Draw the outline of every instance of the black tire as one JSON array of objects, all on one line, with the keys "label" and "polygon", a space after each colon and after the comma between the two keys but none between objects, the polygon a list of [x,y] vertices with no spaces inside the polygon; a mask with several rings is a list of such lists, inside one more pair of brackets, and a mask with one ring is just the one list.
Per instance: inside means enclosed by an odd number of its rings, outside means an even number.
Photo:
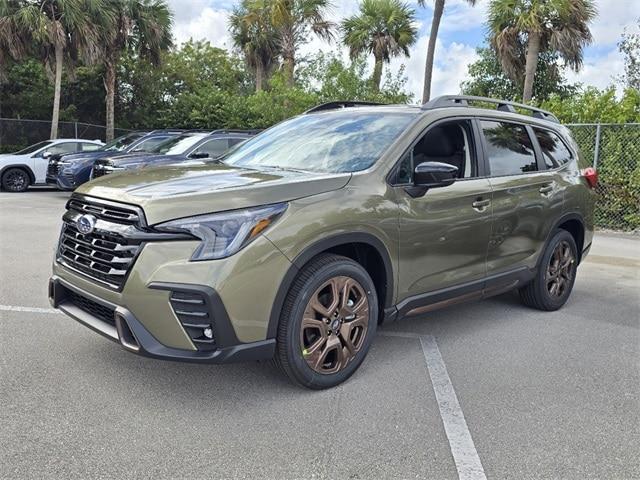
[{"label": "black tire", "polygon": [[18,168],[10,168],[4,172],[2,176],[2,184],[3,190],[10,192],[25,192],[31,183],[30,175],[24,169]]},{"label": "black tire", "polygon": [[[301,270],[289,291],[284,303],[280,318],[277,335],[277,344],[275,363],[294,384],[317,390],[334,387],[348,379],[359,367],[365,359],[376,333],[379,307],[375,286],[366,270],[359,264],[348,258],[332,254],[321,254],[310,262]],[[303,316],[310,306],[312,297],[321,298],[317,294],[327,282],[346,278],[356,282],[355,288],[362,293],[361,299],[366,298],[368,312],[343,318],[346,324],[352,320],[348,317],[361,318],[360,323],[366,325],[366,329],[362,328],[358,340],[360,347],[335,373],[322,373],[313,369],[308,362],[312,362],[302,339],[305,334],[302,325]],[[335,330],[334,343],[344,337],[343,330]],[[339,346],[340,352],[349,352],[346,346]],[[340,293],[338,299],[342,305],[344,294]],[[359,300],[353,311],[360,305]]]},{"label": "black tire", "polygon": [[[565,230],[556,230],[546,247],[540,262],[535,278],[527,285],[519,289],[521,301],[527,306],[544,311],[554,311],[560,309],[567,301],[574,286],[577,269],[577,248],[573,236]],[[571,258],[560,262],[559,266],[569,263],[566,270],[556,275],[557,268],[553,268],[558,261],[557,253],[559,249],[570,252]],[[562,281],[561,288],[557,286],[557,277]],[[556,283],[556,287],[554,292],[554,282]]]}]

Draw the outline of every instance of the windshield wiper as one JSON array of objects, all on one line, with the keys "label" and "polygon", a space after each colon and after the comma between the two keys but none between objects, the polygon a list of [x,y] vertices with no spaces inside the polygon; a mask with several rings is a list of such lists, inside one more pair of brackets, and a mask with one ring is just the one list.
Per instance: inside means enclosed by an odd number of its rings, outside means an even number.
[{"label": "windshield wiper", "polygon": [[248,168],[260,169],[262,168],[275,170],[278,171],[291,171],[301,173],[312,173],[311,171],[289,167],[276,166],[270,165],[255,165],[257,166],[250,167]]}]

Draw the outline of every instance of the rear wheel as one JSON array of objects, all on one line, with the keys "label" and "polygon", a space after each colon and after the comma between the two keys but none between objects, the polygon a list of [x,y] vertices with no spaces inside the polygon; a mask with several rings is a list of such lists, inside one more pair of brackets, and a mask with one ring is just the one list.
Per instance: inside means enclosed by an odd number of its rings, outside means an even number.
[{"label": "rear wheel", "polygon": [[2,186],[5,191],[14,192],[25,192],[30,184],[30,178],[28,173],[24,170],[20,168],[9,168],[2,176]]},{"label": "rear wheel", "polygon": [[575,280],[577,268],[577,248],[573,236],[565,230],[558,230],[553,236],[546,248],[541,261],[539,269],[533,281],[519,290],[521,299],[525,305],[544,311],[552,311],[561,308],[567,301],[571,293]]},{"label": "rear wheel", "polygon": [[291,288],[285,301],[280,321],[277,340],[276,362],[291,381],[308,388],[317,389],[330,388],[348,379],[362,363],[371,345],[378,323],[378,304],[375,286],[364,268],[349,258],[330,254],[323,254],[304,267]]}]

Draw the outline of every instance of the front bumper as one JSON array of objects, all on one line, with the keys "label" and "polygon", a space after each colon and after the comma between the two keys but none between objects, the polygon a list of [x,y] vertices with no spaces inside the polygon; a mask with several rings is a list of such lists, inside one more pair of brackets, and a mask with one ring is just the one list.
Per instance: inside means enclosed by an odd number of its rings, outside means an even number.
[{"label": "front bumper", "polygon": [[167,346],[158,341],[130,310],[100,298],[55,275],[49,280],[49,298],[52,306],[62,311],[77,321],[109,339],[120,344],[124,349],[140,355],[158,359],[203,363],[224,363],[259,360],[272,358],[275,351],[275,338],[247,343],[240,343],[237,339],[223,304],[214,290],[208,287],[180,284],[161,283],[151,284],[149,288],[170,291],[196,291],[206,295],[208,307],[212,318],[215,318],[215,329],[216,347],[210,350],[186,350]]}]

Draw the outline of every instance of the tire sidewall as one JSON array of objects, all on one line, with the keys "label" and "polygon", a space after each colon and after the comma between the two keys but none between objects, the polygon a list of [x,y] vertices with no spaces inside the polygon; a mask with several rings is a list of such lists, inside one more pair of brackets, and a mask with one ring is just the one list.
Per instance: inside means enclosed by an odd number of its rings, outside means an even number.
[{"label": "tire sidewall", "polygon": [[[378,302],[375,287],[370,277],[362,267],[354,262],[345,259],[345,261],[333,263],[322,267],[305,283],[295,299],[289,320],[286,337],[286,350],[289,363],[293,368],[295,375],[300,382],[312,388],[329,388],[345,381],[357,370],[364,360],[374,339],[378,322]],[[369,322],[365,339],[361,349],[356,356],[345,369],[333,374],[321,374],[313,370],[307,363],[302,354],[300,346],[300,331],[303,315],[309,300],[316,290],[331,278],[337,276],[348,276],[359,282],[367,293],[369,304]]]},{"label": "tire sidewall", "polygon": [[[578,260],[577,247],[574,238],[570,233],[564,230],[559,230],[554,235],[547,246],[541,261],[536,280],[536,286],[540,296],[546,308],[550,310],[556,310],[562,307],[568,301],[573,289],[577,274],[577,258]],[[549,294],[547,287],[545,278],[547,269],[552,255],[558,244],[565,240],[569,245],[573,253],[574,261],[573,273],[569,284],[566,289],[564,294],[560,297],[554,297]]]},{"label": "tire sidewall", "polygon": [[[27,190],[30,184],[30,178],[27,172],[26,172],[20,168],[8,168],[2,175],[1,184],[4,191],[12,193],[19,193],[23,192]],[[7,177],[11,172],[18,172],[24,176],[25,180],[24,187],[18,190],[7,187],[6,181]]]}]

